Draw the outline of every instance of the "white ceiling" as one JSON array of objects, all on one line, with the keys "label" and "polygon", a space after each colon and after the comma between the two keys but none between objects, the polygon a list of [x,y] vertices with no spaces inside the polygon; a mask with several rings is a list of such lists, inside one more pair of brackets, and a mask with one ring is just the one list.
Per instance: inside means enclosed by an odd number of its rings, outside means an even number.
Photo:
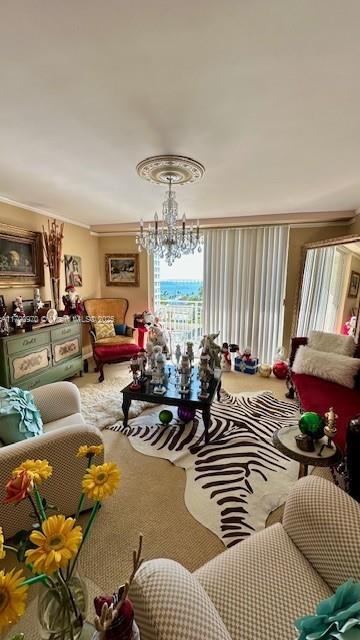
[{"label": "white ceiling", "polygon": [[350,210],[360,206],[360,0],[184,0],[180,2],[157,0],[1,0],[0,15],[0,196],[89,224],[127,222],[143,217],[150,219],[162,200],[164,188],[141,181],[136,174],[134,165],[146,156],[170,152],[192,156],[207,166],[203,182],[178,189],[179,205],[192,217],[241,216],[299,211]]}]

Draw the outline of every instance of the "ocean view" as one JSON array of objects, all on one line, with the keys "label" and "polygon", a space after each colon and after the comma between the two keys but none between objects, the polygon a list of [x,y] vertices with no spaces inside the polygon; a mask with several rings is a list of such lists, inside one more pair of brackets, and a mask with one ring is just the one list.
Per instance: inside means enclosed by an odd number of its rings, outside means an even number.
[{"label": "ocean view", "polygon": [[160,280],[160,295],[161,299],[182,300],[200,300],[202,297],[203,284],[202,280]]}]

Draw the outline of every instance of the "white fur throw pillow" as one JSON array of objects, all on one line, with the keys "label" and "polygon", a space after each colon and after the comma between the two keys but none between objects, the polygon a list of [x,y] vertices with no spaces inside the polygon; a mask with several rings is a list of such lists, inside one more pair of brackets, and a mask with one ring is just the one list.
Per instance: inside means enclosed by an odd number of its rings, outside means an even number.
[{"label": "white fur throw pillow", "polygon": [[360,359],[350,357],[334,353],[330,353],[315,350],[305,345],[298,347],[292,369],[294,373],[310,375],[334,382],[349,388],[354,388],[355,382],[354,378],[359,371],[360,367]]},{"label": "white fur throw pillow", "polygon": [[355,341],[353,336],[347,336],[339,334],[329,333],[318,331],[310,331],[308,343],[308,346],[313,349],[324,352],[330,352],[349,356],[353,356],[355,349]]}]

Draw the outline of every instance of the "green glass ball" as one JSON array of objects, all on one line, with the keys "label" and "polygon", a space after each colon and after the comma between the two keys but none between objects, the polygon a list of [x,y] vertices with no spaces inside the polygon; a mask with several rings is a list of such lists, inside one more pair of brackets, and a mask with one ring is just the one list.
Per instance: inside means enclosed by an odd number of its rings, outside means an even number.
[{"label": "green glass ball", "polygon": [[321,438],[324,434],[324,430],[325,422],[322,416],[314,412],[305,412],[300,416],[299,423],[299,427],[301,432],[315,439]]},{"label": "green glass ball", "polygon": [[162,424],[166,425],[170,423],[173,418],[173,413],[169,410],[165,410],[164,408],[159,414],[159,419]]}]

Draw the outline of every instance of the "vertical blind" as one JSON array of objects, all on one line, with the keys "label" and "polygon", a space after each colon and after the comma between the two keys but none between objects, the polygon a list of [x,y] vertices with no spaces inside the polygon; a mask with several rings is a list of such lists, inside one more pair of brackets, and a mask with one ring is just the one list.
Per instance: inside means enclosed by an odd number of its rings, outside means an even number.
[{"label": "vertical blind", "polygon": [[261,361],[272,362],[277,349],[282,343],[284,307],[289,231],[288,226],[274,226],[276,227],[209,230],[205,235],[204,266],[204,329],[206,333],[220,333],[219,340],[239,344],[240,349],[251,348],[253,354],[258,356]]}]

